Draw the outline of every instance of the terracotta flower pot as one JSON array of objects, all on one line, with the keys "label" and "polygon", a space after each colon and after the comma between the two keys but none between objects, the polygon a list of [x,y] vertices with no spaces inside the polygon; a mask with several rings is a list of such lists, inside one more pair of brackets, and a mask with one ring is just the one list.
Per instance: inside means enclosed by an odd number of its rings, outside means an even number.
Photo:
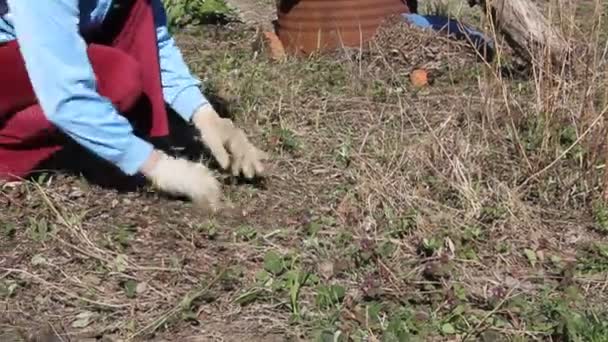
[{"label": "terracotta flower pot", "polygon": [[404,0],[279,0],[277,10],[278,16],[277,33],[286,50],[291,53],[303,53],[307,54],[315,51],[336,49],[343,46],[348,47],[358,47],[372,38],[384,18],[391,15],[409,12]]}]

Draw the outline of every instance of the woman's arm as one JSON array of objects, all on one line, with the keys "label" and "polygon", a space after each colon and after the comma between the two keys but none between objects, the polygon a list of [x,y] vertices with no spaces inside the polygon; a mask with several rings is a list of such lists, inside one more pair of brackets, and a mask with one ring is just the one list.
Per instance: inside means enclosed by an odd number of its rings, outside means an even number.
[{"label": "woman's arm", "polygon": [[192,75],[185,62],[182,55],[168,31],[166,13],[161,0],[152,0],[154,11],[161,66],[161,76],[165,101],[185,120],[194,124],[199,130],[202,140],[209,149],[222,168],[226,169],[231,168],[233,175],[237,176],[242,173],[245,177],[250,178],[262,175],[264,168],[262,161],[267,158],[266,154],[251,144],[242,130],[235,127],[231,120],[221,118],[201,92],[199,88],[201,82]]},{"label": "woman's arm", "polygon": [[201,83],[190,71],[184,60],[182,55],[173,38],[168,31],[166,12],[161,0],[152,0],[158,42],[160,61],[161,77],[165,102],[167,102],[185,121],[191,121],[194,112],[200,107],[209,103],[202,93],[199,87]]},{"label": "woman's arm", "polygon": [[34,91],[46,116],[56,127],[78,143],[100,157],[117,166],[128,175],[136,174],[144,163],[151,155],[153,148],[151,144],[135,136],[132,127],[125,117],[120,115],[109,100],[99,95],[96,89],[96,80],[87,53],[87,48],[78,28],[79,13],[78,0],[7,0],[12,13],[17,38]]}]

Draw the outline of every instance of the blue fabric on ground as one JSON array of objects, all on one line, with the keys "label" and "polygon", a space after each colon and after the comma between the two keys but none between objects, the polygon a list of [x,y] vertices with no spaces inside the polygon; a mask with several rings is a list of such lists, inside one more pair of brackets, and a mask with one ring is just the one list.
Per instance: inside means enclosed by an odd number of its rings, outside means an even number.
[{"label": "blue fabric on ground", "polygon": [[493,41],[480,32],[456,20],[444,16],[434,15],[424,15],[409,13],[405,13],[401,15],[412,25],[425,29],[430,29],[447,34],[450,37],[460,40],[465,40],[473,45],[479,52],[483,56],[489,61],[493,60],[494,52],[494,45]]}]

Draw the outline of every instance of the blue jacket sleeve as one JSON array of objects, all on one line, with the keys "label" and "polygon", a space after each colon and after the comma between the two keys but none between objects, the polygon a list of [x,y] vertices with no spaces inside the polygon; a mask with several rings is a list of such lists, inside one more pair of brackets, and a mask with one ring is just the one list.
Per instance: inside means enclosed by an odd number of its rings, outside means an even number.
[{"label": "blue jacket sleeve", "polygon": [[168,30],[166,12],[161,0],[151,0],[153,5],[160,59],[161,77],[165,102],[169,104],[174,111],[187,121],[190,121],[195,110],[200,106],[209,102],[202,93],[199,87],[202,82],[193,76],[185,62],[182,55],[173,38]]},{"label": "blue jacket sleeve", "polygon": [[78,0],[7,0],[12,12],[16,35],[34,91],[47,118],[60,130],[87,149],[120,168],[124,172],[130,175],[135,174],[152,152],[152,145],[134,135],[130,123],[118,113],[110,101],[97,93],[96,80],[88,58],[86,45],[78,30],[79,13]]}]

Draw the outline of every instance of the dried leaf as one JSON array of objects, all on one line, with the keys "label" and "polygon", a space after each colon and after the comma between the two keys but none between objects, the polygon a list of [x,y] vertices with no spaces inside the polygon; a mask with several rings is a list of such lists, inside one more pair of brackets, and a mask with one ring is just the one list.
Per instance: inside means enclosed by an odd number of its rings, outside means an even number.
[{"label": "dried leaf", "polygon": [[43,256],[39,254],[37,254],[32,257],[31,262],[32,265],[35,266],[41,265],[48,264],[48,260]]},{"label": "dried leaf", "polygon": [[123,254],[120,254],[116,256],[115,261],[115,267],[118,272],[124,272],[126,269],[128,264],[127,263],[127,256]]},{"label": "dried leaf", "polygon": [[89,285],[97,286],[101,285],[102,281],[101,279],[96,276],[92,274],[88,274],[83,277],[83,282]]},{"label": "dried leaf", "polygon": [[82,328],[86,327],[91,324],[92,320],[95,315],[93,312],[87,311],[83,311],[76,316],[76,320],[70,325],[74,328]]},{"label": "dried leaf", "polygon": [[446,323],[441,326],[441,330],[443,334],[448,335],[452,335],[456,333],[456,330],[453,325],[449,323]]},{"label": "dried leaf", "polygon": [[525,249],[524,252],[525,255],[530,263],[532,267],[536,267],[535,266],[537,262],[537,258],[536,254],[533,250],[529,249]]}]

